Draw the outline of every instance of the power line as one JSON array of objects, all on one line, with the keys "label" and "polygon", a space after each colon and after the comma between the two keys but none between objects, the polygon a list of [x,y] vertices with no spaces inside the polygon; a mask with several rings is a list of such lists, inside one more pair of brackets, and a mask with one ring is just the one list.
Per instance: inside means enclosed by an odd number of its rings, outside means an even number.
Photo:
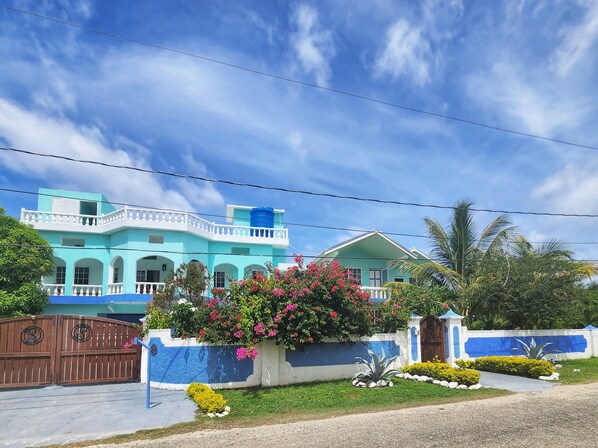
[{"label": "power line", "polygon": [[[385,235],[410,237],[415,238],[430,239],[430,235],[423,235],[382,230],[372,230],[332,226],[328,226],[304,223],[285,222],[281,224],[288,226],[293,226],[326,230],[343,231],[354,232],[363,234],[377,231]],[[127,207],[141,208],[164,212],[183,213],[194,214],[198,216],[205,216],[223,218],[227,218],[227,215],[200,212],[176,209],[171,209],[135,204],[113,201],[104,200],[94,201],[101,204],[119,205]],[[58,194],[43,193],[23,190],[4,188],[0,188],[0,191],[23,194],[56,198],[71,198],[71,197]],[[570,245],[598,245],[598,241],[582,241],[578,242],[564,241],[565,246]],[[553,241],[527,241],[532,244],[538,244],[549,243]],[[243,218],[236,218],[242,221],[249,221],[249,219]]]},{"label": "power line", "polygon": [[[364,256],[337,256],[333,257],[320,255],[294,254],[233,254],[229,252],[205,251],[183,251],[159,249],[128,248],[110,247],[89,247],[48,245],[53,249],[58,249],[92,251],[98,250],[105,251],[110,251],[139,252],[156,254],[195,255],[208,255],[252,257],[273,258],[294,258],[298,256],[304,259],[339,260],[365,260],[394,262],[395,261],[409,261],[413,262],[413,260],[384,257]],[[0,247],[33,248],[47,248],[48,246],[39,244],[7,243],[0,243]],[[597,263],[598,259],[578,259],[568,258],[564,261],[578,262]],[[426,263],[430,261],[439,263],[444,260],[437,258],[428,258],[418,260]],[[461,261],[461,259],[456,259],[453,261]]]},{"label": "power line", "polygon": [[278,80],[354,98],[394,108],[425,115],[454,121],[465,124],[476,126],[520,136],[533,138],[570,146],[598,151],[598,147],[592,146],[514,130],[454,116],[429,111],[375,98],[349,91],[328,87],[317,84],[267,72],[201,55],[152,43],[72,22],[47,16],[7,5],[0,4],[4,9],[24,14],[82,30],[87,31],[128,42],[137,44],[194,58],[200,60]]},{"label": "power line", "polygon": [[[246,183],[222,179],[210,178],[202,176],[176,173],[160,170],[156,170],[125,165],[120,165],[97,161],[81,159],[60,155],[40,153],[26,150],[9,147],[0,147],[0,150],[47,158],[50,158],[85,164],[95,165],[140,172],[150,174],[155,174],[184,179],[199,180],[205,182],[214,183],[265,190],[306,195],[318,197],[323,197],[346,200],[392,205],[451,210],[455,210],[459,207],[442,205],[412,202],[399,201],[329,193],[317,192],[305,190],[263,185],[251,183]],[[497,213],[508,214],[542,216],[586,218],[598,218],[598,214],[583,214],[561,213],[542,212],[478,208],[470,207],[469,210],[476,212]]]}]

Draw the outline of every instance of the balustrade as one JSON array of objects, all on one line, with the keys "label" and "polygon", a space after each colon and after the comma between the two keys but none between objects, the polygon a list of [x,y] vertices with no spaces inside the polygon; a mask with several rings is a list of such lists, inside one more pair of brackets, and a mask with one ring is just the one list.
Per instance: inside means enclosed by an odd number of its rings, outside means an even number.
[{"label": "balustrade", "polygon": [[360,290],[369,294],[370,294],[370,299],[378,301],[381,300],[387,300],[390,296],[390,289],[382,287],[378,287],[360,286]]},{"label": "balustrade", "polygon": [[107,293],[109,295],[122,294],[123,290],[123,283],[110,283],[106,286],[108,286]]},{"label": "balustrade", "polygon": [[98,296],[102,295],[102,285],[73,285],[73,295],[80,296]]},{"label": "balustrade", "polygon": [[135,293],[138,294],[152,294],[160,290],[164,287],[164,283],[150,282],[136,282]]}]

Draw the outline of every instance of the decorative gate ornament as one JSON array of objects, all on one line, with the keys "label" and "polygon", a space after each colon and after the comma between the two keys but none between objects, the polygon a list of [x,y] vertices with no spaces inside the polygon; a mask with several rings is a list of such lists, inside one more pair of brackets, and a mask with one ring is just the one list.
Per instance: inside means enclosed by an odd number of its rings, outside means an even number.
[{"label": "decorative gate ornament", "polygon": [[79,324],[74,326],[71,332],[71,337],[74,341],[79,342],[86,342],[91,338],[93,333],[92,329],[89,325],[85,324]]},{"label": "decorative gate ornament", "polygon": [[41,327],[35,326],[28,326],[22,330],[21,335],[21,340],[24,344],[32,346],[40,343],[44,338],[44,332]]}]

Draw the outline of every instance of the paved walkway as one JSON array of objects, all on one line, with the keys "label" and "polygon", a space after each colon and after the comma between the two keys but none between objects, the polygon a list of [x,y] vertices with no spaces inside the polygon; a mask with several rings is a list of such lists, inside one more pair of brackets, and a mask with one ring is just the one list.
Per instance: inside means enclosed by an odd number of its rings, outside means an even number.
[{"label": "paved walkway", "polygon": [[66,387],[54,386],[43,388],[0,391],[0,447],[8,446],[13,447],[38,446],[97,439],[116,434],[128,433],[143,429],[162,427],[194,419],[196,406],[182,391],[166,391],[151,389],[151,409],[145,411],[145,386],[138,383],[126,383],[109,385],[73,386]]},{"label": "paved walkway", "polygon": [[501,389],[507,390],[520,393],[533,392],[540,392],[552,388],[555,384],[551,382],[536,379],[532,379],[518,376],[501,374],[481,371],[480,383],[483,387]]}]

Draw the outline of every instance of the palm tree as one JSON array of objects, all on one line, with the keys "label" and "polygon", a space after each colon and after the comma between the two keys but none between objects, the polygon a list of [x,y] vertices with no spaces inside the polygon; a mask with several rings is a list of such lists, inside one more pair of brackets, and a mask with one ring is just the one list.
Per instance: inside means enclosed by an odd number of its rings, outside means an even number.
[{"label": "palm tree", "polygon": [[479,268],[484,261],[493,257],[505,254],[507,242],[515,230],[505,215],[499,216],[487,225],[478,238],[476,225],[473,220],[472,202],[465,200],[460,202],[455,206],[452,218],[446,231],[437,221],[430,218],[424,218],[431,243],[433,260],[428,262],[417,264],[407,261],[399,261],[394,264],[406,270],[421,282],[437,282],[454,291],[460,297],[459,310],[464,316],[468,316],[470,291],[475,285],[479,278]]}]

